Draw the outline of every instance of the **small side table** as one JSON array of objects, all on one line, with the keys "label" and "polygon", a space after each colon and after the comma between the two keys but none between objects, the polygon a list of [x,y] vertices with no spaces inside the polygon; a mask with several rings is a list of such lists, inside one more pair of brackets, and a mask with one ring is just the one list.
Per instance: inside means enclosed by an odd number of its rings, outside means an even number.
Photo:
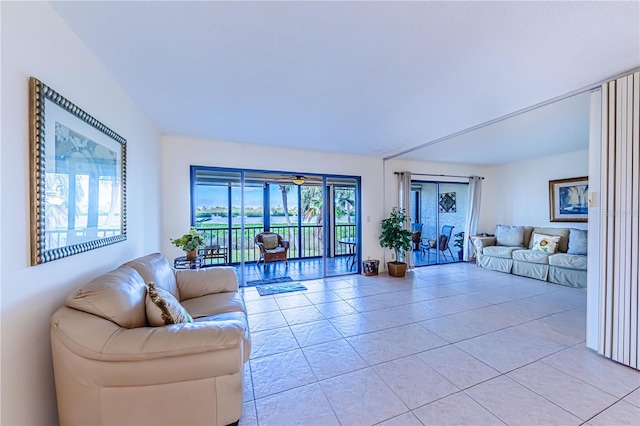
[{"label": "small side table", "polygon": [[199,269],[202,265],[202,256],[198,256],[193,260],[187,260],[186,256],[181,256],[174,259],[174,269]]}]

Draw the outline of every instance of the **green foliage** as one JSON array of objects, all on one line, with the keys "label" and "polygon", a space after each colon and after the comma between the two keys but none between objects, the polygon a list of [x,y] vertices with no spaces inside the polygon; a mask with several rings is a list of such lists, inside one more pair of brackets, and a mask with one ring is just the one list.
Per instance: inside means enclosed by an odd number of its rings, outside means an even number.
[{"label": "green foliage", "polygon": [[176,247],[180,248],[185,251],[191,251],[196,250],[200,247],[205,245],[205,239],[203,235],[193,227],[190,227],[189,233],[185,234],[179,238],[175,239],[171,239],[171,241]]},{"label": "green foliage", "polygon": [[460,231],[462,232],[459,232],[454,235],[455,237],[454,242],[454,246],[462,250],[464,246],[464,235],[465,235],[464,231]]},{"label": "green foliage", "polygon": [[394,250],[396,257],[396,261],[400,262],[401,254],[404,255],[404,252],[411,250],[411,240],[412,232],[403,228],[404,224],[407,219],[404,209],[399,209],[395,206],[391,212],[390,216],[381,222],[382,232],[379,238],[380,244],[382,247]]}]

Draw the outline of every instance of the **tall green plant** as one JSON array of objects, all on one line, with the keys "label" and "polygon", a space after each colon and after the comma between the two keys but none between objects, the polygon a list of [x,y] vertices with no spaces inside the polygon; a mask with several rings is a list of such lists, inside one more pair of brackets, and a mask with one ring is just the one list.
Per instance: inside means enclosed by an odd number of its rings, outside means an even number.
[{"label": "tall green plant", "polygon": [[404,209],[399,209],[395,206],[391,212],[389,217],[381,221],[382,232],[379,238],[380,244],[382,247],[394,250],[396,258],[396,262],[401,262],[400,259],[404,257],[404,252],[411,250],[411,240],[412,232],[402,227],[407,219]]}]

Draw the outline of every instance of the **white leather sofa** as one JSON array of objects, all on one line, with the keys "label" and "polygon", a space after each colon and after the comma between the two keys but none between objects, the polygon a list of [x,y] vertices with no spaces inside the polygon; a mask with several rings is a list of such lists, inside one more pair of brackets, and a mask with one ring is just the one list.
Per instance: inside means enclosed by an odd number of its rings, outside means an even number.
[{"label": "white leather sofa", "polygon": [[[585,288],[587,281],[587,231],[573,228],[563,228],[496,225],[495,236],[483,237],[472,237],[473,242],[476,253],[476,263],[480,267],[527,277],[567,286]],[[561,237],[554,252],[545,252],[532,249],[535,234]]]},{"label": "white leather sofa", "polygon": [[[195,270],[174,270],[164,256],[158,253],[136,259],[95,279],[69,296],[65,305],[52,315],[50,330],[59,419],[60,425],[228,425],[239,421],[243,403],[243,363],[249,359],[251,344],[244,301],[239,293],[237,275],[232,267],[223,267]],[[147,289],[146,283],[151,282],[174,295],[193,318],[193,322],[152,327],[148,324],[145,304]]]}]

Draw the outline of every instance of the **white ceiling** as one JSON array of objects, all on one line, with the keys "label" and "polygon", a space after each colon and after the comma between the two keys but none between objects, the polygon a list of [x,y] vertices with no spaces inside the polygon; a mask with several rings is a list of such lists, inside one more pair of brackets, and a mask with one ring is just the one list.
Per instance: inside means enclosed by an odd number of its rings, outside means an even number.
[{"label": "white ceiling", "polygon": [[[53,2],[54,8],[108,69],[162,133],[214,139],[387,157],[584,87],[640,65],[640,2],[163,2],[84,2]],[[484,162],[487,150],[507,161],[522,154],[525,146],[542,143],[537,137],[556,136],[547,144],[555,149],[574,150],[575,142],[556,137],[564,134],[578,137],[569,120],[534,126],[540,133],[524,131],[525,119],[516,124],[504,124],[502,131],[530,137],[519,144],[508,143],[515,138],[505,135],[500,142],[488,137],[459,143],[466,147],[482,144],[474,153],[452,149],[455,139],[431,145],[430,160]],[[575,106],[584,112],[584,104],[575,101]],[[573,118],[580,112],[567,112]]]}]

